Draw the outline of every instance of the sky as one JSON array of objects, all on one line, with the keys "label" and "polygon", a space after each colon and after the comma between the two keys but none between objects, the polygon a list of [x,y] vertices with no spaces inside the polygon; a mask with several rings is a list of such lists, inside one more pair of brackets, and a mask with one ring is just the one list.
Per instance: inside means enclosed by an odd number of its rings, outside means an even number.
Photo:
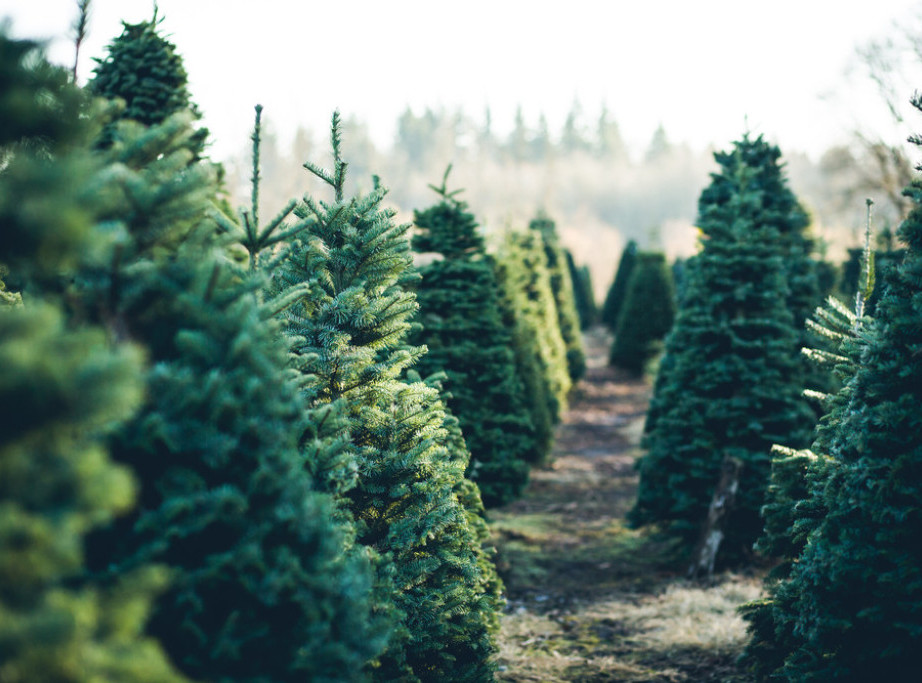
[{"label": "sky", "polygon": [[[866,80],[849,71],[858,45],[894,33],[894,22],[920,14],[921,0],[881,0],[854,2],[835,0],[566,0],[468,0],[463,3],[411,0],[159,0],[162,28],[184,57],[193,96],[212,135],[212,156],[220,160],[246,147],[256,104],[261,103],[283,141],[300,125],[316,132],[327,130],[333,109],[366,122],[380,145],[390,143],[398,115],[409,105],[419,114],[426,107],[461,108],[479,120],[489,105],[496,132],[508,131],[519,105],[532,126],[544,112],[552,130],[558,129],[576,99],[590,118],[605,104],[632,148],[640,151],[661,123],[671,140],[698,147],[725,147],[747,130],[764,134],[785,152],[802,151],[816,157],[828,146],[848,140],[849,131],[859,124],[892,136],[887,117]],[[13,36],[47,39],[52,61],[73,64],[72,27],[77,0],[0,0],[0,16],[11,20]],[[105,47],[121,30],[120,20],[135,22],[152,16],[152,0],[93,0],[88,40],[82,49],[77,80],[85,82]]]}]

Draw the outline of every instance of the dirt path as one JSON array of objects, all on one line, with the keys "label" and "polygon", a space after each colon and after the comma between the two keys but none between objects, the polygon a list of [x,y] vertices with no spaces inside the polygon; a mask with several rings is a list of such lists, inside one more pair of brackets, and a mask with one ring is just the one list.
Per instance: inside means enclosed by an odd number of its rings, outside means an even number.
[{"label": "dirt path", "polygon": [[624,517],[634,502],[637,480],[634,464],[650,391],[649,384],[606,367],[609,338],[599,329],[586,334],[587,376],[575,390],[570,409],[557,434],[554,463],[548,468],[534,471],[524,498],[491,513],[500,571],[506,584],[508,603],[500,638],[499,681],[743,681],[734,663],[743,641],[744,627],[734,610],[738,604],[758,597],[760,577],[725,576],[707,589],[684,581],[677,571],[674,554],[667,545],[641,532],[627,529]]}]

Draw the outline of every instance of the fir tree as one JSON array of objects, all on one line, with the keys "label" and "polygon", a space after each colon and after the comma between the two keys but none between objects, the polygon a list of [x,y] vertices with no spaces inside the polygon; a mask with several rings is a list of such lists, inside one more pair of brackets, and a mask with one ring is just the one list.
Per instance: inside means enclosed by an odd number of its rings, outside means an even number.
[{"label": "fir tree", "polygon": [[[48,65],[34,42],[10,40],[0,33],[0,91],[16,105],[0,107],[0,148],[15,142],[21,145],[0,173],[0,256],[28,291],[25,303],[0,288],[0,300],[16,306],[0,306],[0,550],[0,679],[6,682],[114,680],[180,682],[156,641],[142,635],[151,600],[166,584],[164,569],[143,564],[110,589],[84,577],[83,541],[88,532],[135,505],[137,485],[131,471],[112,462],[105,445],[106,435],[135,413],[142,396],[143,353],[133,344],[113,344],[102,328],[69,317],[55,287],[46,287],[112,255],[100,246],[111,242],[95,222],[102,207],[95,194],[103,169],[79,143],[86,130],[79,91],[66,85],[66,73]],[[41,154],[28,152],[37,135],[41,140]]]},{"label": "fir tree", "polygon": [[573,290],[576,309],[579,319],[580,329],[585,330],[594,325],[598,317],[598,313],[592,289],[591,275],[587,266],[577,266],[570,250],[564,250]]},{"label": "fir tree", "polygon": [[662,349],[662,340],[671,328],[676,309],[675,294],[670,270],[663,253],[641,252],[636,255],[636,263],[632,273],[609,358],[610,364],[640,375],[646,366]]},{"label": "fir tree", "polygon": [[547,260],[547,267],[557,312],[559,329],[566,348],[567,369],[572,383],[577,381],[585,374],[586,365],[580,332],[580,324],[575,302],[573,286],[564,250],[560,243],[555,222],[543,212],[530,221],[529,228],[536,231],[541,235]]},{"label": "fir tree", "polygon": [[467,475],[479,485],[485,506],[503,505],[517,497],[528,480],[528,462],[536,460],[535,432],[524,403],[524,389],[516,368],[509,331],[503,325],[499,301],[499,288],[474,216],[467,209],[467,204],[457,199],[458,191],[450,193],[446,190],[447,172],[441,187],[432,187],[441,197],[441,201],[428,209],[414,212],[414,223],[418,229],[411,242],[415,251],[439,253],[444,257],[420,268],[422,280],[417,290],[419,330],[409,338],[412,344],[429,348],[415,368],[423,375],[446,372],[447,404],[458,420],[471,456]]},{"label": "fir tree", "polygon": [[760,182],[760,168],[750,166],[750,157],[743,153],[750,143],[746,137],[730,153],[715,155],[722,168],[700,198],[698,223],[705,237],[702,251],[690,260],[685,296],[666,344],[668,375],[659,383],[650,409],[656,420],[645,441],[650,451],[640,460],[641,479],[637,502],[630,516],[634,524],[660,523],[691,547],[704,520],[724,461],[740,463],[742,470],[736,504],[727,523],[721,554],[724,562],[734,562],[747,552],[761,531],[760,513],[769,474],[770,450],[775,443],[802,448],[811,422],[809,408],[799,396],[802,381],[793,318],[786,305],[789,296],[783,259],[787,253],[774,222],[774,200]]},{"label": "fir tree", "polygon": [[194,678],[208,680],[273,681],[359,679],[365,663],[379,652],[383,642],[370,603],[372,575],[363,551],[355,549],[350,529],[336,520],[332,498],[316,492],[298,444],[310,427],[297,383],[288,368],[287,347],[268,307],[257,300],[258,276],[244,277],[229,266],[210,215],[214,185],[210,167],[190,163],[189,139],[194,135],[188,114],[180,113],[149,129],[127,120],[113,130],[113,143],[108,151],[120,172],[113,174],[117,201],[108,220],[120,220],[126,232],[116,258],[96,273],[88,273],[81,294],[84,308],[108,326],[112,334],[143,342],[153,364],[145,379],[146,399],[138,414],[113,434],[112,455],[136,471],[142,483],[139,510],[94,533],[88,541],[88,561],[100,577],[116,581],[139,565],[155,560],[169,565],[173,581],[157,604],[148,630],[159,638],[177,666]]},{"label": "fir tree", "polygon": [[542,239],[533,231],[510,233],[502,245],[494,266],[501,286],[504,318],[512,331],[517,363],[527,395],[531,401],[532,420],[537,432],[542,460],[550,454],[554,427],[566,410],[571,383],[566,360],[566,348],[559,327],[555,301],[551,289]]},{"label": "fir tree", "polygon": [[601,322],[613,332],[616,330],[622,306],[627,292],[627,288],[632,270],[636,262],[637,246],[635,240],[630,240],[625,247],[622,252],[614,279],[606,295],[600,315]]},{"label": "fir tree", "polygon": [[[922,295],[922,181],[915,179],[905,192],[917,205],[899,229],[899,237],[908,247],[903,263],[888,273],[870,334],[862,334],[858,368],[843,390],[848,397],[829,422],[828,446],[832,466],[813,494],[825,511],[794,566],[782,597],[783,616],[793,620],[794,647],[775,660],[781,679],[812,681],[914,680],[917,673],[917,651],[922,635],[918,614],[922,606],[922,558],[919,541],[922,534],[918,511],[922,463],[922,427],[918,407],[922,394],[922,358],[918,352]],[[922,101],[917,96],[912,104],[922,111]],[[919,145],[922,139],[915,137],[910,140]]]},{"label": "fir tree", "polygon": [[498,578],[485,557],[479,517],[470,498],[474,490],[464,477],[468,454],[452,449],[444,409],[436,388],[402,379],[424,350],[406,345],[406,335],[416,307],[415,296],[404,287],[413,279],[407,226],[394,223],[394,212],[381,206],[386,191],[378,185],[368,196],[346,198],[343,189],[347,170],[340,151],[339,113],[332,126],[333,171],[327,171],[309,163],[304,165],[333,189],[333,202],[325,203],[307,196],[295,212],[311,223],[275,275],[280,288],[303,283],[309,290],[285,315],[305,388],[317,405],[342,401],[357,459],[358,482],[339,497],[358,527],[358,540],[379,554],[378,579],[389,587],[401,624],[373,673],[377,680],[489,680],[492,676],[493,632],[497,626]]},{"label": "fir tree", "polygon": [[[157,17],[156,4],[154,15],[150,20],[132,24],[123,22],[123,32],[107,46],[107,55],[102,59],[96,59],[97,65],[87,87],[92,94],[111,100],[120,99],[125,106],[118,118],[134,120],[147,126],[161,123],[176,112],[189,111],[197,121],[201,115],[188,90],[188,76],[181,56],[176,50],[176,46],[160,33],[159,28],[162,18]],[[190,137],[188,143],[196,159],[204,152],[208,130],[201,127]],[[102,137],[107,143],[110,139],[111,126]]]}]

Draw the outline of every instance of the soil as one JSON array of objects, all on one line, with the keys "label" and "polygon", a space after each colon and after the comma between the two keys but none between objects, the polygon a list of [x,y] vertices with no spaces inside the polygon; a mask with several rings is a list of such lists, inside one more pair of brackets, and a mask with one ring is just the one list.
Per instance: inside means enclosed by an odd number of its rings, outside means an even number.
[{"label": "soil", "polygon": [[735,611],[739,604],[759,597],[760,575],[721,575],[705,586],[688,582],[675,547],[649,531],[629,529],[625,517],[635,499],[638,476],[634,468],[651,391],[649,377],[635,377],[607,366],[608,335],[596,328],[585,335],[588,371],[573,393],[569,410],[557,431],[553,464],[534,471],[523,498],[490,513],[499,569],[506,586],[507,603],[500,636],[498,681],[748,681],[736,662],[745,640],[745,627]]}]

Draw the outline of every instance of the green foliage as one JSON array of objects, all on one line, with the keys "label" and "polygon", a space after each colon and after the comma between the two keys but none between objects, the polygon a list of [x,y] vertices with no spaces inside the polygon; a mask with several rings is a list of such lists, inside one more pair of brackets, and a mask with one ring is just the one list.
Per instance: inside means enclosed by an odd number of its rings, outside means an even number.
[{"label": "green foliage", "polygon": [[439,253],[444,257],[420,268],[422,280],[417,290],[418,314],[416,319],[422,327],[409,337],[410,344],[429,348],[415,368],[424,376],[440,372],[446,373],[447,405],[457,418],[471,457],[467,475],[479,485],[484,503],[487,507],[505,504],[518,497],[527,482],[528,462],[537,460],[535,433],[525,402],[522,381],[517,373],[510,332],[503,324],[499,300],[499,287],[472,214],[467,209],[467,205],[446,192],[444,185],[439,190],[442,201],[426,210],[413,212],[417,231],[411,243],[416,251]]},{"label": "green foliage", "polygon": [[[779,200],[768,192],[774,187],[760,182],[766,173],[744,152],[754,143],[745,137],[730,153],[714,155],[722,168],[702,194],[699,204],[699,225],[706,237],[701,252],[689,261],[685,296],[666,344],[665,375],[658,383],[650,411],[656,418],[645,440],[650,451],[640,460],[641,479],[638,500],[630,516],[634,524],[660,523],[691,547],[705,518],[724,457],[737,458],[743,465],[735,507],[728,520],[719,558],[727,564],[744,557],[762,529],[759,514],[768,480],[771,448],[776,442],[797,448],[805,445],[811,418],[809,408],[799,396],[802,381],[793,316],[789,310],[784,259],[788,252],[776,226],[785,217],[778,215]],[[775,155],[757,155],[755,162],[775,164]]]},{"label": "green foliage", "polygon": [[491,564],[487,561],[476,490],[464,477],[468,455],[446,428],[446,414],[436,387],[402,379],[424,350],[406,345],[406,335],[417,307],[414,295],[404,287],[414,279],[407,226],[394,223],[394,211],[381,207],[386,191],[378,185],[368,196],[346,197],[342,189],[346,176],[337,114],[333,117],[332,140],[334,164],[332,172],[309,163],[304,166],[331,186],[335,199],[329,203],[306,197],[295,212],[310,223],[274,276],[281,290],[293,285],[305,285],[306,293],[284,314],[303,387],[315,406],[338,404],[348,421],[358,475],[354,487],[340,493],[341,504],[358,526],[358,540],[378,555],[378,581],[388,589],[390,601],[379,608],[395,614],[400,624],[372,674],[379,680],[478,681],[492,678],[493,633],[497,626],[499,583]]},{"label": "green foliage", "polygon": [[[92,94],[111,100],[120,99],[125,105],[119,115],[119,119],[129,119],[148,126],[161,123],[174,113],[188,110],[196,120],[200,118],[200,114],[190,95],[188,88],[188,76],[181,57],[174,44],[159,33],[159,21],[156,11],[152,19],[134,24],[123,22],[123,32],[107,46],[107,55],[102,59],[96,59],[97,65],[87,87]],[[197,159],[202,154],[208,133],[207,129],[197,129],[187,143]],[[111,125],[102,140],[111,141]]]},{"label": "green foliage", "polygon": [[546,257],[541,239],[534,231],[511,233],[505,239],[493,264],[501,290],[501,302],[505,324],[511,331],[517,367],[524,386],[530,414],[538,437],[538,462],[545,462],[551,451],[554,427],[567,407],[567,398],[571,385],[566,359],[566,348],[559,328],[558,317],[546,265]]},{"label": "green foliage", "polygon": [[598,312],[592,288],[591,274],[587,266],[577,266],[570,250],[564,250],[574,294],[574,300],[580,324],[580,329],[584,330],[594,325],[598,317]]},{"label": "green foliage", "polygon": [[[93,242],[108,242],[95,222],[100,207],[88,198],[101,167],[76,146],[85,127],[78,117],[83,108],[78,91],[67,86],[64,73],[49,66],[34,43],[10,40],[0,34],[0,78],[12,86],[2,94],[17,102],[0,108],[0,129],[21,144],[0,175],[0,255],[29,292],[24,305],[0,308],[0,607],[0,679],[6,682],[114,680],[175,682],[180,680],[156,642],[142,634],[152,598],[166,585],[164,569],[142,564],[113,587],[85,578],[83,542],[86,534],[135,505],[137,485],[131,471],[111,461],[105,437],[135,412],[142,398],[143,354],[135,345],[113,343],[103,329],[67,315],[64,302],[47,283],[91,265],[100,252]],[[41,137],[41,154],[31,154],[32,136]],[[0,290],[2,298],[20,305],[22,299]],[[58,225],[66,236],[54,234]],[[54,211],[35,211],[46,205]]]},{"label": "green foliage", "polygon": [[529,224],[530,229],[536,231],[541,235],[547,260],[547,267],[552,291],[557,310],[558,324],[566,349],[567,369],[571,380],[574,384],[584,375],[586,367],[585,355],[582,347],[581,326],[575,303],[573,284],[566,258],[565,251],[560,243],[555,222],[542,211]]},{"label": "green foliage", "polygon": [[600,316],[601,322],[613,332],[616,330],[621,311],[627,292],[627,288],[632,270],[636,262],[637,246],[635,240],[630,240],[622,252],[614,279],[607,293]]},{"label": "green foliage", "polygon": [[112,176],[119,199],[110,218],[121,221],[127,234],[110,266],[88,275],[80,293],[84,308],[118,334],[143,343],[153,363],[145,379],[146,399],[138,414],[113,434],[112,454],[137,473],[142,483],[139,510],[90,535],[87,560],[100,577],[116,582],[145,562],[156,561],[169,565],[174,580],[157,604],[148,630],[159,638],[177,666],[192,677],[209,680],[336,680],[359,677],[365,662],[380,650],[381,641],[369,602],[372,577],[364,553],[354,550],[350,531],[335,520],[332,499],[315,491],[297,443],[306,429],[303,399],[288,367],[287,348],[269,310],[254,295],[260,279],[240,277],[227,263],[210,214],[214,185],[210,167],[190,163],[190,116],[182,112],[149,129],[127,120],[114,129],[109,154],[119,172]]},{"label": "green foliage", "polygon": [[[855,371],[833,402],[817,441],[828,449],[827,466],[812,480],[808,479],[806,502],[821,511],[791,567],[789,577],[775,586],[765,607],[753,611],[756,618],[750,660],[760,675],[807,681],[913,680],[917,671],[917,650],[922,632],[917,615],[922,607],[922,556],[918,540],[922,534],[918,510],[922,464],[922,424],[918,409],[922,393],[922,358],[918,352],[921,341],[918,321],[922,315],[922,183],[916,178],[905,192],[917,205],[900,227],[899,236],[908,248],[903,263],[884,274],[884,285],[873,322],[863,321],[841,352]],[[919,98],[912,103],[922,110]]]},{"label": "green foliage", "polygon": [[[865,250],[859,248],[848,249],[848,258],[842,266],[842,276],[839,285],[839,292],[845,301],[854,301],[862,281],[862,258]],[[886,272],[902,263],[905,254],[905,249],[898,249],[884,250],[879,249],[872,251],[875,267],[879,280],[883,282]],[[867,303],[866,314],[873,316],[882,292],[882,287],[875,287],[874,292]]]},{"label": "green foliage", "polygon": [[675,294],[671,272],[662,253],[641,252],[637,255],[609,358],[610,364],[640,375],[649,361],[662,351],[662,340],[671,328],[676,310]]}]

